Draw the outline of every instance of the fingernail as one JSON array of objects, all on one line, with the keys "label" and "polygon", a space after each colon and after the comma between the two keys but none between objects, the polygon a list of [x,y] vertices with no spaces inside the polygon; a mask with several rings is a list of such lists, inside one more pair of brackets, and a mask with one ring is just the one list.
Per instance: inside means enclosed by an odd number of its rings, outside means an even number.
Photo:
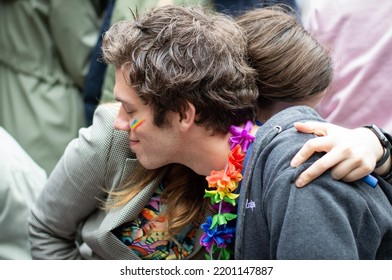
[{"label": "fingernail", "polygon": [[300,178],[299,178],[295,181],[295,185],[299,188],[303,187],[304,185],[304,181]]},{"label": "fingernail", "polygon": [[291,163],[290,163],[292,167],[297,167],[299,163],[299,161],[295,158],[293,159],[292,159]]}]

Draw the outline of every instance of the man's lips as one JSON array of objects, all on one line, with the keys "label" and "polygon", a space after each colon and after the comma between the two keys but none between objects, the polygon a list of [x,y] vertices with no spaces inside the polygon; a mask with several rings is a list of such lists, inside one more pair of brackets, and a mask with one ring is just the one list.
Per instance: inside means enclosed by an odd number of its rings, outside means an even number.
[{"label": "man's lips", "polygon": [[130,140],[130,146],[133,146],[137,144],[138,142],[139,144],[139,140],[131,139]]}]

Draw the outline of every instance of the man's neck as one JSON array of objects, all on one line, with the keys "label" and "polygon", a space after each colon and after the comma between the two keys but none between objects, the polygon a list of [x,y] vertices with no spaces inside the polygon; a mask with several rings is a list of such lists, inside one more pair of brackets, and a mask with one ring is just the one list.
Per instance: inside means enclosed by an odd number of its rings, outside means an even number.
[{"label": "man's neck", "polygon": [[[197,131],[188,139],[186,147],[181,157],[183,161],[182,163],[201,175],[208,176],[212,170],[220,170],[224,169],[227,163],[230,150],[229,138],[233,135],[229,134],[231,133],[210,135],[203,130],[206,133],[201,133],[201,131]],[[251,132],[252,136],[256,134],[258,127],[254,125]]]},{"label": "man's neck", "polygon": [[205,176],[210,175],[212,170],[220,170],[224,169],[227,162],[227,157],[230,151],[230,146],[228,140],[231,135],[229,133],[225,135],[209,135],[199,139],[190,144],[187,150],[187,156],[185,157],[186,165],[192,169],[197,173]]}]

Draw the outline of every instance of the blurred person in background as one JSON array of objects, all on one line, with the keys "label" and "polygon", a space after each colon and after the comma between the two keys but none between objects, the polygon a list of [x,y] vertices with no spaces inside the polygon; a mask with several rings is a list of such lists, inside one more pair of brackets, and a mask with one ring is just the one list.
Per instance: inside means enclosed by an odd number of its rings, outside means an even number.
[{"label": "blurred person in background", "polygon": [[49,175],[64,151],[67,144],[76,137],[79,129],[85,125],[85,119],[81,91],[88,68],[91,51],[96,42],[100,24],[100,20],[106,1],[98,0],[81,1],[73,0],[64,1],[58,0],[45,1],[41,0],[0,0],[0,123],[16,140],[24,149]]},{"label": "blurred person in background", "polygon": [[318,106],[319,113],[329,122],[349,128],[354,128],[371,123],[383,128],[387,133],[392,133],[392,116],[388,116],[392,102],[390,95],[390,74],[392,70],[392,16],[392,1],[380,1],[375,4],[369,1],[345,0],[330,1],[324,0],[313,1],[302,0],[298,2],[302,12],[302,19],[304,27],[331,51],[335,66],[334,79],[331,86]]},{"label": "blurred person in background", "polygon": [[47,179],[46,172],[34,162],[31,158],[6,130],[0,127],[0,223],[0,260],[19,259],[32,259],[28,237],[27,218],[30,213],[30,209],[39,193],[42,189]]}]

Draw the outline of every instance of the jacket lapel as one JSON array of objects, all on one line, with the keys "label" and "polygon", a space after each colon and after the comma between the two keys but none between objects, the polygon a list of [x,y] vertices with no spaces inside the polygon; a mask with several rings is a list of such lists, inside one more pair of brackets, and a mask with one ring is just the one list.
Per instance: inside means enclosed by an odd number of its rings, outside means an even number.
[{"label": "jacket lapel", "polygon": [[[108,212],[102,222],[97,232],[98,242],[102,250],[102,253],[109,257],[107,259],[139,259],[139,257],[115,236],[111,231],[114,229],[125,223],[136,219],[145,205],[149,203],[151,197],[158,187],[165,172],[163,172],[151,182],[129,202],[125,206],[118,209],[113,209]],[[136,159],[131,159],[127,158],[121,177],[120,184],[124,182],[138,166],[140,166]]]}]

